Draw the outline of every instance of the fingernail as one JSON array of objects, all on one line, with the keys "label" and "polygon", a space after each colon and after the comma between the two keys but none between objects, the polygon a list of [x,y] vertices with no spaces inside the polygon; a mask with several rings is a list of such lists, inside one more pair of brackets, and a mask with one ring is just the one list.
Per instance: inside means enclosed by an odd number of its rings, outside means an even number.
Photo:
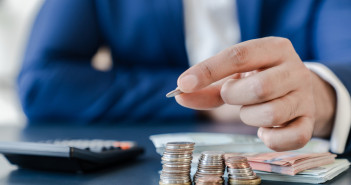
[{"label": "fingernail", "polygon": [[262,131],[263,133],[262,129],[258,129],[258,133],[257,133],[259,138],[263,137],[262,136]]},{"label": "fingernail", "polygon": [[179,87],[181,91],[186,92],[192,92],[193,89],[197,86],[198,82],[198,78],[194,75],[187,75],[185,76],[180,78],[178,86]]}]

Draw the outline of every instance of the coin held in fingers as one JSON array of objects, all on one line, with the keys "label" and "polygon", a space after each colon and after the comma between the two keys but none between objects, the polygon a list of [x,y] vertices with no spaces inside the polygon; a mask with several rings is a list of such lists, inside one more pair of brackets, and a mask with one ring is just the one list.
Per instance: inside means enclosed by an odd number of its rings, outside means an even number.
[{"label": "coin held in fingers", "polygon": [[166,97],[169,98],[174,97],[183,93],[180,89],[176,88],[176,89],[166,94]]}]

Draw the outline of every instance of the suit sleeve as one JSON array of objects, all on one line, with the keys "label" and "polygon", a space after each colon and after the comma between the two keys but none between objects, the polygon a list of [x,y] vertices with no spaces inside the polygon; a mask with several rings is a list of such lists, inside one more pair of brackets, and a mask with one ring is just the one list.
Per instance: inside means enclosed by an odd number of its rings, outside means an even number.
[{"label": "suit sleeve", "polygon": [[91,65],[91,59],[98,49],[104,42],[102,34],[99,29],[99,23],[97,19],[94,1],[90,0],[48,0],[44,4],[33,26],[18,81],[18,90],[23,109],[31,123],[54,122],[72,122],[79,123],[102,122],[129,122],[141,120],[160,120],[193,119],[194,112],[179,106],[175,101],[171,101],[164,98],[166,92],[173,89],[178,75],[182,72],[182,69],[160,68],[136,68],[120,67],[107,72],[96,71]]},{"label": "suit sleeve", "polygon": [[[350,95],[351,89],[351,56],[351,27],[349,23],[351,19],[351,1],[345,0],[324,0],[320,5],[318,9],[313,27],[314,28],[313,39],[315,58],[329,68],[333,72],[346,88]],[[342,119],[345,121],[335,122],[334,129],[343,130],[345,133],[345,138],[338,138],[346,141],[340,143],[345,143],[341,150],[339,145],[339,151],[343,151],[343,153],[348,155],[351,154],[350,119]],[[335,144],[336,138],[344,134],[333,133],[331,140]],[[347,117],[351,114],[351,110],[342,110]],[[344,109],[351,106],[349,105],[344,107]],[[341,111],[337,111],[337,113]]]}]

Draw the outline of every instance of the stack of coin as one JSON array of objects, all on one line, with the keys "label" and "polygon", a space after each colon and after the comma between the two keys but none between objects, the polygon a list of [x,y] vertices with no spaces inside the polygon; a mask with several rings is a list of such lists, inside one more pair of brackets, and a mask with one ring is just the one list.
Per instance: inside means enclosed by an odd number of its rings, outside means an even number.
[{"label": "stack of coin", "polygon": [[229,184],[231,185],[244,184],[249,184],[254,185],[259,184],[261,183],[261,179],[254,173],[246,157],[242,156],[232,156],[227,158],[225,162],[227,166],[228,178]]},{"label": "stack of coin", "polygon": [[191,182],[190,172],[192,159],[192,155],[194,148],[195,143],[189,142],[170,142],[166,144],[165,150],[163,154],[162,161],[163,166],[162,171],[160,176],[160,180],[159,185],[189,185],[193,182]]},{"label": "stack of coin", "polygon": [[196,185],[220,185],[224,183],[224,179],[223,178],[225,167],[223,155],[224,155],[224,152],[220,151],[204,151],[206,152],[202,152],[199,162],[197,172],[196,172],[194,177],[194,181]]}]

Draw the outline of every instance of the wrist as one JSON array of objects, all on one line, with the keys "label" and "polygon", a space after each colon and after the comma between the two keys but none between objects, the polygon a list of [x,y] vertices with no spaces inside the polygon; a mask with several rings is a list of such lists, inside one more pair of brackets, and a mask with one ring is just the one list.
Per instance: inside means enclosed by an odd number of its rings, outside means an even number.
[{"label": "wrist", "polygon": [[310,72],[312,73],[313,87],[313,89],[315,105],[315,124],[314,129],[313,136],[326,138],[330,136],[333,126],[335,114],[336,104],[336,94],[334,88],[327,82],[322,79],[316,74],[314,72]]}]

